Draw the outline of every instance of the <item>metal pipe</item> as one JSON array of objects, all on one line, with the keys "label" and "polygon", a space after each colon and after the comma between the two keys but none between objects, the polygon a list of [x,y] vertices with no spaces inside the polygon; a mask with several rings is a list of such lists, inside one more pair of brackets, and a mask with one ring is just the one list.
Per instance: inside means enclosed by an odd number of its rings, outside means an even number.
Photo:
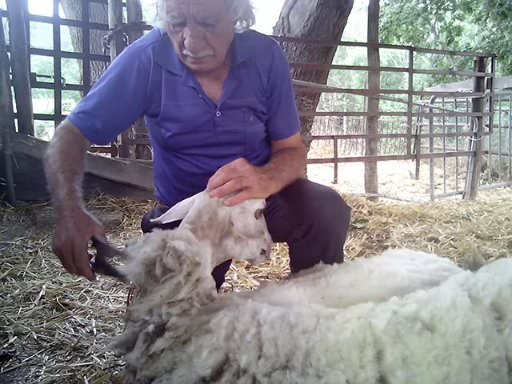
[{"label": "metal pipe", "polygon": [[[430,198],[433,202],[435,198],[434,187],[434,162],[435,162],[434,158],[429,158],[429,168],[430,194]],[[434,139],[432,135],[434,134],[433,127],[433,115],[429,119],[429,150],[432,154],[434,150]],[[437,97],[438,96],[432,96],[428,104],[433,105]],[[432,107],[429,107],[429,113],[432,113]]]}]

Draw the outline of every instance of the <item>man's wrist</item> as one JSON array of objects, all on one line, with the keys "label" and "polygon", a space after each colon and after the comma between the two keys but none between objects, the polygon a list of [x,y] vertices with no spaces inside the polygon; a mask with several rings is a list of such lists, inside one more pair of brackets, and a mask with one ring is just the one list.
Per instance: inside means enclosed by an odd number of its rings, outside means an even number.
[{"label": "man's wrist", "polygon": [[280,191],[284,186],[282,182],[279,178],[274,169],[270,166],[265,166],[261,168],[263,175],[263,186],[266,193],[267,197]]},{"label": "man's wrist", "polygon": [[53,203],[55,208],[56,214],[61,217],[71,216],[76,214],[80,211],[84,211],[84,203],[82,198],[71,192],[62,199],[54,199]]}]

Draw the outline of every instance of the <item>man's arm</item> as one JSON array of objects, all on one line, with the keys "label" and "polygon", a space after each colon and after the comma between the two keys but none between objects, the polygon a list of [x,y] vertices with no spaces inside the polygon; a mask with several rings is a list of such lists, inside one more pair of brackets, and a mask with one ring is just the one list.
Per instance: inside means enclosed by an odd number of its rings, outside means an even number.
[{"label": "man's arm", "polygon": [[209,180],[207,188],[211,197],[222,198],[231,195],[224,203],[229,206],[234,206],[246,200],[256,198],[266,198],[278,192],[286,186],[299,178],[304,177],[304,171],[306,163],[306,150],[299,133],[289,138],[272,143],[272,154],[268,163],[261,167],[254,166],[244,159],[240,158],[220,168]]},{"label": "man's arm", "polygon": [[53,251],[57,255],[68,272],[83,276],[94,281],[94,275],[89,264],[89,257],[87,251],[88,243],[92,236],[104,237],[104,230],[100,223],[86,211],[82,196],[82,179],[84,171],[84,161],[89,142],[71,122],[66,120],[57,127],[56,132],[47,150],[45,161],[45,172],[49,189],[55,208],[57,220],[53,246]]}]

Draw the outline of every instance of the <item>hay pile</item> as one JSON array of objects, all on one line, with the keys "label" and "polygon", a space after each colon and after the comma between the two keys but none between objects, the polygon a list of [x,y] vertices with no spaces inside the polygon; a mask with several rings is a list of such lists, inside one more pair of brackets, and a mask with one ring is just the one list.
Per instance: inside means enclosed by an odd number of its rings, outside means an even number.
[{"label": "hay pile", "polygon": [[[65,273],[50,250],[53,211],[48,205],[28,205],[20,207],[0,209],[0,342],[0,383],[93,383],[98,384],[119,382],[119,373],[123,364],[105,348],[110,338],[122,330],[127,294],[127,287],[110,279],[101,279],[94,283],[89,283]],[[466,266],[475,267],[484,261],[509,256],[512,252],[512,190],[482,193],[477,202],[455,200],[421,204],[394,204],[369,202],[364,199],[346,196],[347,201],[353,208],[353,220],[351,234],[346,246],[347,258],[364,257],[376,254],[389,247],[408,247],[428,251],[447,256]],[[137,202],[103,196],[88,202],[89,206],[107,225],[112,243],[122,244],[129,238],[139,236],[139,220],[143,213],[152,206],[150,202]],[[272,262],[262,266],[250,266],[237,262],[230,271],[225,287],[226,291],[252,289],[262,280],[274,280],[284,278],[289,272],[285,245],[275,245]]]},{"label": "hay pile", "polygon": [[[122,329],[127,295],[127,286],[109,279],[100,279],[94,283],[89,283],[66,273],[51,252],[51,233],[54,221],[52,208],[47,205],[28,205],[15,208],[0,209],[0,305],[2,309],[0,316],[0,383],[109,383],[116,382],[117,373],[122,369],[122,363],[105,347],[114,333]],[[121,245],[128,237],[138,235],[137,227],[140,215],[147,209],[148,205],[130,201],[101,197],[89,202],[91,209],[106,223],[113,241]]]},{"label": "hay pile", "polygon": [[354,209],[352,235],[347,243],[346,250],[349,257],[358,257],[376,254],[387,248],[406,247],[425,251],[448,257],[465,268],[476,268],[485,262],[512,255],[512,190],[506,189],[498,191],[481,192],[477,201],[447,200],[436,202],[409,204],[392,204],[374,203],[359,199],[348,199]]}]

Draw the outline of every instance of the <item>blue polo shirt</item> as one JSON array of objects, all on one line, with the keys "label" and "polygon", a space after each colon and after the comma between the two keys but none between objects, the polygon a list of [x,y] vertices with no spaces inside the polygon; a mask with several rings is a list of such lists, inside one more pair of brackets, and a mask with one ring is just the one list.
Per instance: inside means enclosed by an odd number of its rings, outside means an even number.
[{"label": "blue polo shirt", "polygon": [[89,141],[98,144],[108,144],[143,115],[148,129],[153,150],[153,160],[155,195],[159,201],[169,206],[204,189],[208,180],[218,168],[242,156],[257,167],[268,162],[271,151],[271,141],[286,139],[299,132],[300,128],[287,59],[278,44],[272,39],[253,30],[235,34],[232,50],[232,68],[224,86],[222,97],[217,106],[204,92],[192,72],[181,63],[167,34],[159,29],[155,29],[128,47],[112,63],[102,77],[68,117]]}]

